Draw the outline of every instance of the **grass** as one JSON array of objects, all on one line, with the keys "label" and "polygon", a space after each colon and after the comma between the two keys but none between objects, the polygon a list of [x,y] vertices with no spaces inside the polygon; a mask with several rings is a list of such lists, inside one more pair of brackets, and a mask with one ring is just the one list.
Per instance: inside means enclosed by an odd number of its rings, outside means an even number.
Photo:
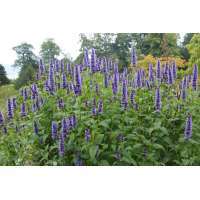
[{"label": "grass", "polygon": [[15,89],[13,84],[8,84],[10,85],[1,86],[0,89],[0,111],[1,111],[5,112],[6,108],[6,102],[9,97],[12,97],[16,95],[17,93],[17,91]]}]

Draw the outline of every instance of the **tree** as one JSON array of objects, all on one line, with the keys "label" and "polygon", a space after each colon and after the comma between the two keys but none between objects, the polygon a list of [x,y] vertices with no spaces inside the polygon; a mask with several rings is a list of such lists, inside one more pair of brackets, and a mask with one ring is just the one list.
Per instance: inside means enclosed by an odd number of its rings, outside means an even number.
[{"label": "tree", "polygon": [[4,66],[0,64],[0,86],[5,84],[9,84],[10,81],[9,80],[6,75],[6,72]]},{"label": "tree", "polygon": [[38,68],[37,59],[36,55],[33,53],[33,49],[34,49],[32,45],[27,43],[23,43],[13,48],[17,55],[17,59],[15,61],[14,66],[20,68],[20,71],[18,79],[16,81],[15,87],[18,88],[28,83],[31,78],[34,74],[34,73],[37,69]]},{"label": "tree", "polygon": [[192,38],[194,34],[195,33],[187,33],[184,35],[184,39],[181,45],[180,50],[182,58],[183,58],[187,61],[188,61],[190,57],[189,52],[186,46],[188,45]]},{"label": "tree", "polygon": [[33,49],[34,49],[32,45],[27,43],[23,43],[15,47],[13,47],[13,49],[16,53],[17,55],[17,59],[15,61],[14,66],[17,67],[22,68],[28,65],[30,65],[34,68],[38,67],[37,66],[37,62],[36,61],[37,59],[34,53],[33,54]]},{"label": "tree", "polygon": [[112,46],[113,46],[113,53],[115,57],[119,60],[119,64],[122,66],[128,66],[128,65],[130,62],[130,50],[132,43],[133,38],[132,38],[131,34],[125,33],[118,33],[117,32],[115,41]]},{"label": "tree", "polygon": [[15,81],[15,88],[17,88],[17,89],[28,83],[29,83],[29,82],[34,80],[34,77],[35,71],[31,65],[28,65],[30,66],[26,66],[23,70],[21,70],[19,74],[19,78]]},{"label": "tree", "polygon": [[189,52],[190,56],[189,62],[192,67],[193,64],[197,64],[199,68],[200,66],[200,33],[196,33],[198,34],[194,34],[191,40],[187,46],[186,46]]},{"label": "tree", "polygon": [[48,64],[50,60],[56,58],[56,56],[59,56],[61,52],[61,50],[59,46],[55,43],[54,39],[50,39],[52,38],[46,40],[42,43],[41,47],[40,54],[46,64]]},{"label": "tree", "polygon": [[148,33],[150,34],[145,34],[142,41],[141,40],[142,45],[139,45],[143,47],[142,48],[141,50],[144,55],[152,54],[154,57],[169,56],[176,56],[180,55],[180,54],[177,42],[178,36],[177,34],[173,33]]}]

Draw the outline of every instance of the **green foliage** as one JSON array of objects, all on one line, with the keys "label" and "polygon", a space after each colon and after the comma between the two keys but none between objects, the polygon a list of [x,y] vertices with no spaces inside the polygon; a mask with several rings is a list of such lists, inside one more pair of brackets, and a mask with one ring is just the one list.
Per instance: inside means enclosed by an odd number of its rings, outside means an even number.
[{"label": "green foliage", "polygon": [[17,93],[18,92],[14,89],[14,85],[12,84],[8,84],[10,85],[5,85],[0,87],[0,109],[1,111],[5,111],[6,109],[6,102],[8,98],[16,95]]},{"label": "green foliage", "polygon": [[188,45],[192,38],[194,34],[195,33],[187,33],[184,35],[184,39],[182,43],[180,49],[182,58],[183,57],[187,62],[189,60],[190,56],[188,50],[186,46]]},{"label": "green foliage", "polygon": [[42,43],[41,47],[40,54],[45,63],[48,63],[50,60],[55,58],[55,57],[60,55],[61,51],[60,47],[55,43],[54,39],[51,38],[46,40]]},{"label": "green foliage", "polygon": [[26,84],[30,83],[29,82],[34,80],[35,71],[31,65],[29,65],[25,67],[20,71],[19,76],[20,77],[16,79],[15,84],[15,88],[18,89]]},{"label": "green foliage", "polygon": [[139,41],[143,44],[139,44],[139,46],[142,46],[141,51],[142,54],[146,55],[150,54],[154,56],[155,57],[168,56],[172,56],[172,55],[176,56],[179,55],[179,49],[177,43],[177,34],[173,33],[150,33],[148,34],[142,35],[142,39]]},{"label": "green foliage", "polygon": [[7,84],[11,83],[10,82],[6,75],[6,72],[4,66],[0,64],[0,86]]},{"label": "green foliage", "polygon": [[190,43],[187,46],[188,50],[190,54],[190,57],[189,62],[192,67],[193,64],[197,64],[199,68],[200,64],[200,34],[198,33],[199,34],[194,34],[191,40],[190,39]]},{"label": "green foliage", "polygon": [[[8,134],[0,134],[0,165],[75,165],[80,159],[84,165],[200,165],[199,149],[200,139],[199,115],[200,109],[199,91],[192,91],[190,87],[187,90],[187,97],[186,101],[176,98],[177,87],[179,80],[171,86],[162,83],[160,87],[161,92],[162,104],[161,112],[155,112],[154,104],[155,92],[155,86],[148,90],[146,87],[137,89],[135,99],[139,109],[136,110],[129,100],[127,110],[123,110],[120,105],[123,85],[119,84],[119,94],[113,99],[111,84],[109,88],[104,88],[103,73],[96,73],[90,76],[87,69],[82,72],[83,82],[82,95],[75,97],[74,92],[68,92],[64,89],[58,89],[54,95],[50,94],[43,89],[43,81],[47,78],[47,74],[37,83],[40,93],[44,101],[44,105],[36,112],[31,112],[24,118],[20,118],[20,105],[15,112],[15,120],[7,122]],[[58,140],[51,139],[51,122],[56,121],[59,125],[59,135],[61,130],[61,121],[64,117],[68,117],[75,114],[77,118],[77,126],[70,130],[69,134],[65,140],[65,155],[59,158],[58,151]],[[193,118],[193,135],[191,140],[184,140],[184,134],[185,120],[189,112]],[[97,100],[102,99],[104,103],[103,113],[93,116],[92,111],[94,96]],[[90,128],[91,136],[91,140],[86,143],[84,133],[86,128]],[[58,98],[63,98],[65,105],[63,109],[57,108],[57,102]],[[33,121],[37,121],[39,128],[39,134],[35,136],[33,128]],[[25,104],[31,109],[33,100],[29,97]],[[18,106],[23,102],[23,98],[18,95],[17,100]],[[56,83],[60,82],[61,74],[56,74]],[[97,82],[100,89],[99,94],[96,93],[95,88]],[[15,124],[20,128],[19,132],[15,132]],[[133,87],[128,86],[129,95]],[[119,140],[119,134],[123,134],[123,139]],[[66,74],[69,82],[71,80],[70,75]],[[134,75],[130,73],[130,81]],[[92,82],[92,89],[90,86],[90,79]],[[88,101],[88,106],[83,102]]]},{"label": "green foliage", "polygon": [[17,59],[15,61],[14,65],[15,67],[24,68],[26,66],[30,65],[34,68],[37,68],[36,56],[35,55],[33,52],[33,48],[34,49],[32,45],[27,43],[23,43],[15,47],[13,47],[14,52],[15,51],[17,55]]},{"label": "green foliage", "polygon": [[84,34],[81,34],[80,37],[81,49],[80,47],[81,54],[76,58],[76,63],[82,63],[83,57],[83,47],[87,47],[88,49],[95,48],[98,56],[103,57],[110,57],[119,61],[120,66],[128,66],[130,63],[130,49],[133,44],[138,50],[137,52],[138,56],[138,59],[140,59],[142,55],[153,55],[154,57],[180,56],[180,49],[177,42],[178,38],[178,34],[172,33],[96,33],[90,37],[88,37]]},{"label": "green foliage", "polygon": [[31,44],[25,43],[23,43],[13,48],[17,55],[17,58],[14,65],[15,67],[19,67],[20,69],[19,77],[17,79],[15,83],[15,86],[17,89],[25,85],[30,81],[33,79],[33,75],[37,68],[38,68],[37,63],[37,58],[33,52],[33,47]]}]

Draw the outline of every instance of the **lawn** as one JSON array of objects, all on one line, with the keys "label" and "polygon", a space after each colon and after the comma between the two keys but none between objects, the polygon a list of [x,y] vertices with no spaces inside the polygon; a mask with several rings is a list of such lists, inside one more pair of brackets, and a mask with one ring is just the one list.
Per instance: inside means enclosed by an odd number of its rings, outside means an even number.
[{"label": "lawn", "polygon": [[6,102],[8,98],[16,95],[17,93],[17,91],[15,89],[13,84],[8,85],[2,86],[0,88],[0,111],[3,111],[4,112],[6,108]]}]

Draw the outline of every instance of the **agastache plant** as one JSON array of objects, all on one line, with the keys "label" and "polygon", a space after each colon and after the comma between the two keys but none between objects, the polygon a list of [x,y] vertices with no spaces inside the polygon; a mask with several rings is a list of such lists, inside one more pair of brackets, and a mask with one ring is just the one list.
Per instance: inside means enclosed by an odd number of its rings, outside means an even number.
[{"label": "agastache plant", "polygon": [[116,95],[118,91],[118,73],[114,73],[113,78],[112,86],[113,94]]},{"label": "agastache plant", "polygon": [[2,112],[0,110],[0,126],[4,124],[4,117]]},{"label": "agastache plant", "polygon": [[34,131],[35,135],[38,135],[39,134],[39,130],[38,125],[36,121],[33,122]]},{"label": "agastache plant", "polygon": [[81,94],[82,86],[82,80],[80,71],[80,67],[81,66],[77,65],[75,67],[75,75],[76,87],[78,91],[78,94]]},{"label": "agastache plant", "polygon": [[26,106],[24,102],[21,104],[21,117],[25,117],[27,115],[26,110]]},{"label": "agastache plant", "polygon": [[198,68],[196,64],[194,66],[193,73],[192,82],[192,86],[193,90],[197,90],[197,86],[198,76]]},{"label": "agastache plant", "polygon": [[17,104],[15,96],[12,100],[12,104],[14,110],[15,109],[17,108]]},{"label": "agastache plant", "polygon": [[172,73],[171,68],[168,68],[168,75],[167,73],[168,77],[167,75],[168,79],[168,84],[171,85],[173,84],[173,77]]},{"label": "agastache plant", "polygon": [[60,134],[59,141],[59,156],[62,157],[63,157],[65,152],[64,141],[64,135],[62,134]]},{"label": "agastache plant", "polygon": [[88,143],[89,142],[91,138],[91,134],[89,129],[86,129],[85,132],[85,139]]},{"label": "agastache plant", "polygon": [[40,75],[44,74],[45,70],[45,69],[42,59],[40,59],[39,62],[39,73]]},{"label": "agastache plant", "polygon": [[190,114],[187,118],[185,128],[184,135],[186,140],[189,140],[192,136],[192,117]]},{"label": "agastache plant", "polygon": [[152,84],[154,81],[153,68],[152,64],[149,64],[149,80]]},{"label": "agastache plant", "polygon": [[103,113],[103,100],[101,98],[98,103],[98,112],[99,114]]},{"label": "agastache plant", "polygon": [[9,98],[7,101],[7,113],[8,119],[12,119],[14,114],[13,115],[13,110],[12,106],[11,101]]},{"label": "agastache plant", "polygon": [[55,82],[53,65],[50,65],[49,69],[48,84],[49,90],[52,94],[55,90]]},{"label": "agastache plant", "polygon": [[124,109],[124,111],[127,107],[128,103],[128,92],[127,85],[127,81],[125,78],[122,83],[122,98],[121,102],[122,106]]},{"label": "agastache plant", "polygon": [[156,77],[157,81],[160,81],[161,79],[161,71],[160,60],[158,60],[156,66]]},{"label": "agastache plant", "polygon": [[67,79],[65,74],[63,72],[62,77],[62,87],[63,89],[67,88]]},{"label": "agastache plant", "polygon": [[88,49],[86,48],[84,48],[84,66],[90,67],[89,66],[89,62]]},{"label": "agastache plant", "polygon": [[155,107],[156,111],[160,111],[161,109],[161,98],[160,94],[160,90],[159,86],[156,90],[155,97]]},{"label": "agastache plant", "polygon": [[53,140],[56,139],[57,135],[57,130],[58,132],[57,128],[58,130],[58,126],[56,122],[54,121],[52,121],[51,132],[51,136]]},{"label": "agastache plant", "polygon": [[91,72],[94,73],[96,72],[96,64],[97,66],[96,59],[96,55],[95,50],[96,49],[92,48],[91,57],[90,64]]},{"label": "agastache plant", "polygon": [[65,138],[67,136],[68,132],[68,125],[67,120],[68,119],[64,118],[62,120],[61,135],[65,136],[63,137]]}]

